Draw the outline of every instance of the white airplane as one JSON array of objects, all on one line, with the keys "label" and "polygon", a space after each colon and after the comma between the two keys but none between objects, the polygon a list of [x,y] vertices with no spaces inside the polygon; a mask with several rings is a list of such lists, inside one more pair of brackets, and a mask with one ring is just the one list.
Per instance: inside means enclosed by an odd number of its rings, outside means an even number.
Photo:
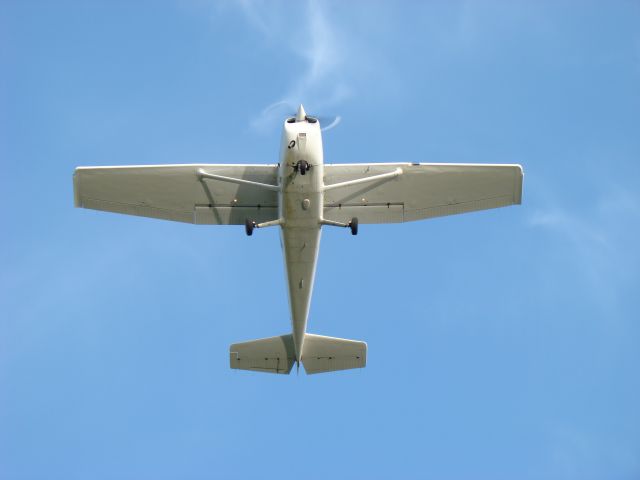
[{"label": "white airplane", "polygon": [[357,235],[359,224],[403,222],[506,206],[521,203],[523,173],[521,165],[408,163],[352,164],[324,164],[320,123],[316,118],[307,115],[301,104],[296,115],[284,121],[279,164],[275,165],[196,164],[100,167],[78,167],[74,174],[75,206],[86,208],[197,224],[244,225],[247,236],[257,229],[279,225],[285,261],[293,333],[230,345],[230,368],[287,374],[302,362],[307,374],[365,367],[368,345],[364,342],[305,333],[315,274],[322,225],[350,228],[351,235]]}]

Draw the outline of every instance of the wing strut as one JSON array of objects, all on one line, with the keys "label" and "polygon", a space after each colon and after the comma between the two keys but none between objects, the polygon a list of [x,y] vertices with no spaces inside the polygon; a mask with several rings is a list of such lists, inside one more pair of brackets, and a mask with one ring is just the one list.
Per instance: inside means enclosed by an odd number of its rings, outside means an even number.
[{"label": "wing strut", "polygon": [[324,186],[325,191],[337,188],[375,181],[387,178],[393,178],[398,176],[402,174],[403,172],[401,168],[398,168],[392,172],[381,174],[363,178],[358,179]]},{"label": "wing strut", "polygon": [[202,169],[198,169],[197,174],[202,178],[217,180],[226,182],[249,185],[274,191],[280,191],[280,186],[268,184],[246,180],[235,178],[212,174],[206,172]]}]

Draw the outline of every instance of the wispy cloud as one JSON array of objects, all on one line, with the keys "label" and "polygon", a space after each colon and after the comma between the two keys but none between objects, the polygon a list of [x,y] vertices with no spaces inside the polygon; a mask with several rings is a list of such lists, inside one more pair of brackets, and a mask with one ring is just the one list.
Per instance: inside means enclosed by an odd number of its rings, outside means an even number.
[{"label": "wispy cloud", "polygon": [[[252,127],[260,130],[283,116],[284,112],[291,113],[301,102],[315,111],[333,109],[351,95],[352,89],[349,84],[347,58],[360,58],[356,55],[349,55],[348,51],[353,42],[346,38],[346,34],[336,23],[332,22],[324,8],[319,2],[311,0],[304,4],[302,14],[296,16],[296,21],[288,23],[284,29],[282,23],[282,15],[274,15],[274,3],[255,0],[238,0],[237,4],[241,9],[248,23],[267,39],[286,49],[305,65],[300,73],[291,76],[292,81],[277,98],[263,109],[259,115],[253,117]],[[292,8],[288,3],[286,8]]]},{"label": "wispy cloud", "polygon": [[551,429],[549,438],[550,458],[552,469],[565,478],[605,478],[609,472],[623,469],[629,474],[629,478],[634,478],[640,467],[637,457],[633,448],[618,439],[610,436],[596,435],[573,426],[565,425],[560,425]]},{"label": "wispy cloud", "polygon": [[555,200],[552,206],[534,211],[527,220],[530,227],[545,229],[565,244],[567,257],[572,258],[591,286],[593,295],[604,308],[610,309],[616,306],[618,298],[618,289],[621,283],[632,280],[637,273],[638,262],[640,257],[635,246],[640,237],[640,199],[636,193],[624,187],[616,186],[611,188],[590,205],[579,209],[565,207]]},{"label": "wispy cloud", "polygon": [[263,3],[256,0],[237,0],[237,3],[242,10],[248,22],[254,27],[258,29],[266,36],[271,36],[272,31],[268,26],[268,22],[264,17],[266,10]]}]

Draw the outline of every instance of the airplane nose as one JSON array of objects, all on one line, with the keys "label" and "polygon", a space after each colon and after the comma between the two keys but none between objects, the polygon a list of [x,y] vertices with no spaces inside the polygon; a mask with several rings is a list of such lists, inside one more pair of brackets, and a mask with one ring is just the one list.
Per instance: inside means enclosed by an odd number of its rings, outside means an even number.
[{"label": "airplane nose", "polygon": [[300,104],[296,116],[296,121],[299,122],[304,121],[306,118],[306,113],[302,104]]}]

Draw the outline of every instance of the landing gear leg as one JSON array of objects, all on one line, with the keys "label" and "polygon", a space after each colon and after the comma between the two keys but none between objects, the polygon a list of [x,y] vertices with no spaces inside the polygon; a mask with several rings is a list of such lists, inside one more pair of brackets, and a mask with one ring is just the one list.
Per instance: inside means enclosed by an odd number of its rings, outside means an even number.
[{"label": "landing gear leg", "polygon": [[280,225],[284,225],[284,219],[279,219],[273,220],[261,223],[257,223],[254,221],[246,218],[245,223],[245,231],[247,236],[251,236],[255,228],[263,228]]},{"label": "landing gear leg", "polygon": [[350,228],[352,235],[357,235],[358,231],[358,221],[357,217],[353,217],[350,222],[346,223],[339,222],[325,219],[321,219],[320,222],[321,225],[326,225],[346,228]]}]

